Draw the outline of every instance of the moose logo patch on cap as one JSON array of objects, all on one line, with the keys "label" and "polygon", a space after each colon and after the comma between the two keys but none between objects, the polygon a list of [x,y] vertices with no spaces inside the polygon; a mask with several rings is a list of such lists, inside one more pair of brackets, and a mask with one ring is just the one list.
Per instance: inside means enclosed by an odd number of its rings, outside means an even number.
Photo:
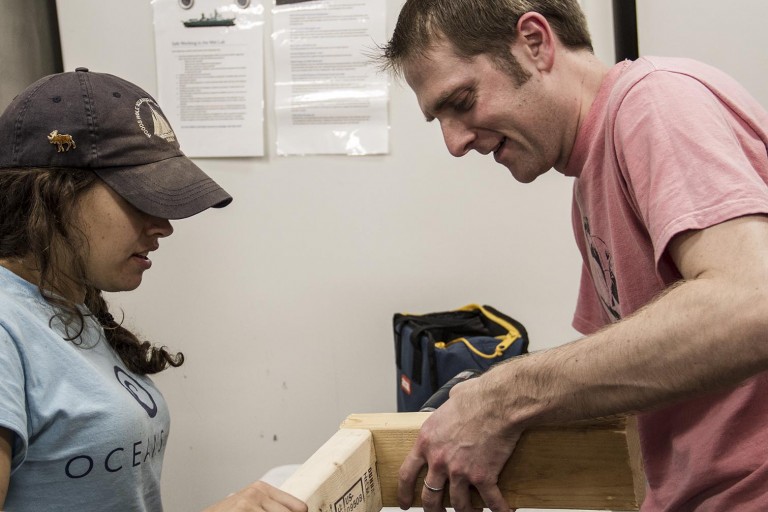
[{"label": "moose logo patch on cap", "polygon": [[57,145],[57,152],[66,152],[71,149],[75,149],[76,145],[71,135],[65,134],[60,134],[57,129],[54,129],[48,136],[49,143]]}]

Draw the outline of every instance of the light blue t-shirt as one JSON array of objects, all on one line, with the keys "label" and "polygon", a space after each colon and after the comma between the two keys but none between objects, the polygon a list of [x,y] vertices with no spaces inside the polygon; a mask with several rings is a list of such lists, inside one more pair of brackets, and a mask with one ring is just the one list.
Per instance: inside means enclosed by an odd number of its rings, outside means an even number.
[{"label": "light blue t-shirt", "polygon": [[58,320],[51,321],[54,311],[34,286],[0,265],[0,426],[15,432],[10,484],[3,511],[154,512],[161,511],[160,480],[163,456],[168,437],[170,419],[165,401],[150,379],[128,371],[105,339],[102,328],[93,317],[86,317],[86,330],[75,342],[63,339],[64,328]]}]

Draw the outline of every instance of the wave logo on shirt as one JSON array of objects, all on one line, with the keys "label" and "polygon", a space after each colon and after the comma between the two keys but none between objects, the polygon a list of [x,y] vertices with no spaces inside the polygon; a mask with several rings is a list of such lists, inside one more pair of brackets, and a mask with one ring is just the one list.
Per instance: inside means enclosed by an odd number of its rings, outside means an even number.
[{"label": "wave logo on shirt", "polygon": [[614,322],[621,318],[619,311],[619,294],[617,280],[615,275],[613,262],[609,248],[601,238],[592,234],[588,217],[583,216],[582,223],[589,252],[589,265],[594,285],[603,307]]},{"label": "wave logo on shirt", "polygon": [[117,380],[136,400],[145,410],[148,414],[150,418],[154,418],[158,412],[158,408],[150,393],[134,378],[119,367],[115,366],[114,369]]}]

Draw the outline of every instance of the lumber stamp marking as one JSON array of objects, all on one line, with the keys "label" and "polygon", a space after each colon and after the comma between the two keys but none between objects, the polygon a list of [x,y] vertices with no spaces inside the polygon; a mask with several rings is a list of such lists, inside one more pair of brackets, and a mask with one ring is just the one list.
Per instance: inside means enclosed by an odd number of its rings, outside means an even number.
[{"label": "lumber stamp marking", "polygon": [[307,503],[309,512],[379,512],[382,507],[381,493],[371,432],[365,429],[345,429],[337,432],[294,473],[280,488]]},{"label": "lumber stamp marking", "polygon": [[[594,510],[638,510],[643,497],[644,478],[632,445],[636,440],[631,431],[632,422],[621,417],[530,429],[523,434],[511,458],[503,469],[499,479],[499,486],[511,508],[570,508]],[[396,507],[398,469],[414,443],[422,423],[431,413],[352,414],[341,424],[341,429],[308,460],[281,488],[307,502],[310,512],[377,512],[382,507]],[[478,494],[474,493],[473,504],[481,508],[483,504]],[[420,489],[426,470],[422,470],[416,484]],[[420,506],[420,492],[417,488],[415,507]],[[445,506],[450,507],[450,498],[446,492]]]}]

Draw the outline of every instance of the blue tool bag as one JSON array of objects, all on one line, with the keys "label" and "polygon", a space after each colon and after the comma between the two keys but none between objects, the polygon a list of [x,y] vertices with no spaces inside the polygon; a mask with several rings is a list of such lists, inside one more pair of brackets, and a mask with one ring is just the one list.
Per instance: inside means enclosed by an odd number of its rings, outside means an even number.
[{"label": "blue tool bag", "polygon": [[471,304],[456,310],[418,315],[396,313],[393,318],[397,374],[397,412],[408,412],[419,411],[427,400],[443,385],[464,370],[486,370],[496,363],[528,352],[528,334],[521,323],[487,305]]}]

